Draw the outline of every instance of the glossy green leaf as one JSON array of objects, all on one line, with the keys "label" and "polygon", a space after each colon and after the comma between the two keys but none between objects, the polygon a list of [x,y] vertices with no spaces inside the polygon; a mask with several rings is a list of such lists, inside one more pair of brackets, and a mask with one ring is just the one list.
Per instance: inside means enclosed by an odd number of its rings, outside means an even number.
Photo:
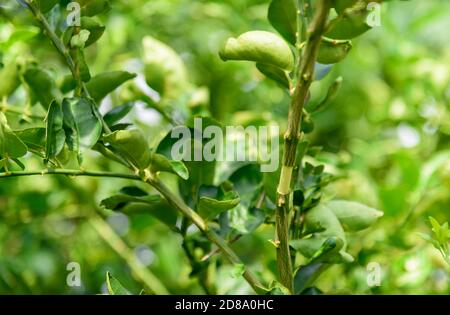
[{"label": "glossy green leaf", "polygon": [[170,227],[175,227],[179,213],[163,198],[159,195],[149,195],[145,192],[135,193],[138,188],[134,187],[125,187],[118,194],[102,200],[101,205],[108,209],[122,212],[130,215],[137,214],[150,214],[163,223]]},{"label": "glossy green leaf", "polygon": [[256,63],[256,65],[257,69],[267,77],[271,79],[288,89],[290,88],[290,80],[288,74],[283,70],[275,66],[267,64]]},{"label": "glossy green leaf", "polygon": [[76,88],[77,83],[76,81],[71,74],[64,76],[58,83],[58,85],[62,93],[68,93]]},{"label": "glossy green leaf", "polygon": [[300,267],[296,272],[294,279],[294,290],[296,295],[301,294],[309,287],[314,284],[314,283],[321,274],[330,267],[330,264],[320,262],[311,263]]},{"label": "glossy green leaf", "polygon": [[134,102],[128,102],[120,106],[114,108],[107,112],[104,116],[104,121],[110,126],[114,125],[116,123],[126,116],[133,108],[135,104]]},{"label": "glossy green leaf", "polygon": [[383,214],[383,212],[367,206],[357,202],[339,200],[335,200],[327,203],[327,207],[332,210],[337,217],[343,227],[345,231],[357,231],[365,229],[369,227],[375,223]]},{"label": "glossy green leaf", "polygon": [[89,36],[85,43],[85,47],[87,47],[93,44],[99,40],[103,34],[105,30],[105,26],[100,23],[96,19],[87,17],[81,17],[80,21],[81,23],[81,29],[89,31]]},{"label": "glossy green leaf", "polygon": [[93,77],[86,85],[89,92],[92,98],[98,103],[105,97],[121,85],[127,81],[132,79],[136,77],[135,74],[124,71],[115,71],[103,73]]},{"label": "glossy green leaf", "polygon": [[291,50],[287,43],[280,37],[272,33],[264,31],[251,31],[243,34],[236,38],[232,38],[228,39],[225,45],[219,54],[222,60],[241,60],[254,61],[258,63],[268,64],[287,70],[292,70],[294,63],[294,58]]},{"label": "glossy green leaf", "polygon": [[149,204],[157,202],[161,202],[162,198],[161,196],[157,195],[134,196],[126,194],[118,194],[102,200],[100,205],[108,209],[113,210],[119,210],[123,208],[126,204],[135,202],[136,203],[149,203]]},{"label": "glossy green leaf", "polygon": [[346,239],[343,228],[337,217],[330,208],[323,204],[320,204],[307,212],[305,222],[305,232],[309,237],[297,240],[292,240],[289,244],[307,258],[314,258],[323,245],[330,237],[342,240],[343,244],[340,248],[339,253],[340,254],[323,257],[323,262],[330,263],[339,263],[343,261],[353,261],[353,258],[349,254],[345,252],[346,246]]},{"label": "glossy green leaf", "polygon": [[128,159],[137,169],[142,170],[148,167],[151,161],[151,153],[147,141],[145,137],[141,131],[134,129],[136,130],[119,130],[112,133],[108,135],[104,136],[104,141],[110,144],[112,148],[120,154]]},{"label": "glossy green leaf", "polygon": [[107,288],[110,295],[131,295],[131,294],[128,290],[124,288],[122,284],[108,272],[106,274],[106,278]]},{"label": "glossy green leaf", "polygon": [[294,46],[296,42],[297,18],[296,13],[297,9],[294,0],[272,0],[269,6],[268,13],[268,19],[274,28],[289,42]]},{"label": "glossy green leaf", "polygon": [[94,104],[91,100],[84,98],[71,98],[69,99],[64,99],[62,107],[64,116],[64,127],[67,143],[70,150],[77,152],[80,159],[80,151],[82,148],[86,149],[90,149],[96,144],[100,137],[102,132],[102,123],[93,110]]},{"label": "glossy green leaf", "polygon": [[327,93],[323,99],[320,102],[314,103],[309,102],[306,107],[307,111],[310,113],[317,113],[325,109],[336,97],[342,85],[343,79],[342,77],[338,77],[330,86],[328,89]]},{"label": "glossy green leaf", "polygon": [[79,34],[74,34],[74,27],[68,27],[65,31],[62,38],[65,45],[69,45],[69,43],[71,47],[79,47],[81,48],[88,47],[98,41],[104,33],[106,27],[100,23],[96,18],[82,16],[80,20],[80,30]]},{"label": "glossy green leaf", "polygon": [[212,219],[221,213],[229,210],[235,207],[239,204],[240,200],[239,196],[235,191],[230,191],[225,193],[223,197],[219,200],[207,197],[200,197],[198,205],[198,211],[201,216],[206,219]]},{"label": "glossy green leaf", "polygon": [[344,59],[352,48],[352,44],[351,41],[345,40],[339,40],[329,39],[324,37],[321,43],[317,60],[323,64],[333,64],[338,62]]},{"label": "glossy green leaf", "polygon": [[55,101],[50,104],[48,112],[46,118],[46,149],[45,158],[47,161],[52,158],[56,156],[60,153],[64,146],[66,137],[63,127],[63,114],[61,106]]},{"label": "glossy green leaf", "polygon": [[5,115],[0,111],[0,157],[5,158],[18,158],[24,156],[27,152],[27,146],[23,143],[21,139],[17,137],[15,133],[11,130],[7,123]]},{"label": "glossy green leaf", "polygon": [[346,10],[342,17],[338,17],[330,22],[332,26],[330,30],[326,34],[326,36],[331,38],[338,39],[351,39],[360,35],[372,28],[367,24],[367,19],[371,11],[367,9],[367,4],[364,2],[360,2]]}]

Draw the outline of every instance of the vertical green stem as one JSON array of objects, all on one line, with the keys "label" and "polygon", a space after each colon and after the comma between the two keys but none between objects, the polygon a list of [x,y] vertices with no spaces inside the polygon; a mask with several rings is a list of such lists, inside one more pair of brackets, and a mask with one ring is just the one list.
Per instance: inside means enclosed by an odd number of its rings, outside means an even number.
[{"label": "vertical green stem", "polygon": [[289,225],[291,184],[296,155],[297,147],[300,137],[300,127],[303,109],[310,86],[313,81],[314,69],[321,41],[321,37],[324,32],[331,7],[331,0],[320,0],[317,4],[316,11],[308,29],[306,42],[297,71],[297,83],[292,98],[289,110],[288,125],[284,138],[285,139],[283,162],[277,192],[276,226],[277,230],[277,261],[280,279],[281,283],[293,293],[293,274],[291,258],[289,246]]}]

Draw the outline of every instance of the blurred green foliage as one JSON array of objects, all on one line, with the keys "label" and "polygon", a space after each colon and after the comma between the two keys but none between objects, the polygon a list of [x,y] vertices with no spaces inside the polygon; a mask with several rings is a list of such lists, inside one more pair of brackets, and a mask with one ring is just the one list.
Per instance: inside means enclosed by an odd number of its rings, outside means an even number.
[{"label": "blurred green foliage", "polygon": [[[338,198],[355,200],[384,211],[384,217],[372,228],[350,237],[348,250],[357,259],[352,263],[333,266],[319,280],[317,285],[323,292],[393,294],[403,293],[426,294],[450,294],[450,268],[437,249],[418,236],[418,232],[432,234],[428,216],[442,223],[450,220],[450,43],[447,36],[450,25],[450,3],[445,0],[420,1],[389,2],[382,8],[382,24],[360,38],[346,60],[334,67],[325,79],[312,85],[311,103],[324,98],[328,87],[339,75],[344,78],[340,92],[326,109],[314,115],[315,128],[308,139],[322,150],[315,158],[325,164],[325,169],[338,177],[326,188],[325,199]],[[131,293],[138,294],[143,286],[127,259],[117,253],[111,240],[104,239],[98,225],[92,223],[92,214],[99,212],[106,217],[107,222],[123,239],[131,251],[166,287],[170,293],[204,293],[198,282],[189,276],[191,268],[182,248],[182,238],[148,214],[121,215],[99,207],[99,202],[130,183],[124,180],[38,176],[0,180],[0,293],[73,293],[92,294],[108,292],[104,274],[109,270]],[[113,1],[112,11],[99,17],[106,26],[105,34],[85,55],[93,75],[108,71],[121,70],[142,73],[142,39],[149,35],[167,44],[179,54],[186,66],[186,78],[204,98],[205,109],[224,124],[243,125],[259,122],[277,122],[285,130],[289,98],[277,85],[260,74],[251,63],[221,62],[218,52],[225,39],[252,29],[273,31],[266,17],[268,5],[267,0],[151,0]],[[24,23],[27,13],[20,11],[10,17],[4,9],[13,1],[0,1],[0,55],[2,64],[34,58],[60,82],[67,73],[45,37],[34,24]],[[273,231],[263,224],[255,233],[245,236],[234,245],[238,254],[266,280],[274,279],[276,272],[275,253],[269,239],[273,238]],[[153,139],[161,139],[169,128],[156,111],[139,105],[132,110],[131,119]],[[248,287],[241,278],[230,276],[237,271],[225,264],[216,274],[217,293],[248,293]],[[100,158],[98,154],[86,153],[83,168],[121,171],[122,167]],[[81,267],[82,287],[66,286],[68,262],[78,262]],[[380,264],[382,272],[380,286],[369,287],[367,283],[367,265],[372,261]],[[127,90],[123,88],[103,101],[102,112],[121,103]],[[26,108],[24,91],[20,89],[7,101],[18,108]],[[8,115],[9,124],[20,127],[26,117]],[[39,169],[38,159],[27,157],[27,164]],[[174,99],[171,106],[186,106],[184,99]],[[46,113],[35,108],[33,113],[41,116]]]}]

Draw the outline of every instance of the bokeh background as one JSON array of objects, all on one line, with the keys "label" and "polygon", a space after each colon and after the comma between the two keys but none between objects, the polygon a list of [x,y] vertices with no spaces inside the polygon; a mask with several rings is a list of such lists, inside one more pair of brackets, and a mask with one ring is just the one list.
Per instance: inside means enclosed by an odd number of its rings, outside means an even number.
[{"label": "bokeh background", "polygon": [[[450,294],[450,267],[435,248],[418,236],[418,232],[431,234],[428,216],[432,216],[442,223],[450,219],[450,42],[448,34],[450,27],[450,2],[445,0],[391,1],[383,6],[380,26],[357,39],[348,58],[333,68],[325,79],[312,85],[312,100],[323,98],[328,85],[339,75],[345,80],[337,98],[325,110],[314,117],[315,131],[307,137],[323,151],[316,157],[340,178],[327,187],[327,196],[358,200],[384,211],[385,215],[375,226],[350,238],[349,252],[357,258],[354,263],[333,266],[316,283],[324,292],[368,294]],[[127,215],[105,211],[98,206],[100,201],[127,184],[126,180],[54,177],[31,177],[0,180],[0,294],[29,293],[96,294],[105,292],[105,274],[108,270],[133,293],[139,293],[143,285],[135,273],[139,268],[155,275],[171,293],[204,293],[197,281],[189,277],[191,269],[181,247],[181,239],[148,214]],[[254,29],[272,30],[266,18],[269,0],[194,1],[190,0],[113,1],[113,9],[100,17],[108,29],[100,41],[87,51],[87,59],[93,73],[122,69],[141,72],[142,37],[150,35],[168,44],[180,55],[187,67],[189,81],[199,88],[213,117],[230,125],[260,120],[277,122],[284,130],[289,97],[274,83],[264,78],[251,63],[221,62],[217,52],[226,38]],[[0,49],[7,58],[33,57],[60,78],[65,70],[43,35],[29,22],[26,14],[8,18],[2,13],[0,19]],[[273,237],[271,227],[262,226],[254,234],[246,236],[234,245],[238,253],[266,279],[274,279],[276,272],[275,252],[267,240]],[[156,111],[137,105],[130,118],[152,137],[157,138],[168,128]],[[242,280],[230,276],[233,269],[225,265],[217,273],[218,293],[247,293],[249,288]],[[122,168],[92,153],[86,156],[85,169],[118,170]],[[381,286],[370,288],[367,284],[367,265],[370,261],[379,263],[382,270]],[[66,286],[67,265],[76,261],[81,267],[82,287]],[[118,103],[121,95],[119,91],[102,104],[102,111]],[[27,158],[29,169],[41,169],[41,161]],[[20,92],[11,102],[22,107]],[[1,5],[8,5],[10,1],[1,0]]]}]

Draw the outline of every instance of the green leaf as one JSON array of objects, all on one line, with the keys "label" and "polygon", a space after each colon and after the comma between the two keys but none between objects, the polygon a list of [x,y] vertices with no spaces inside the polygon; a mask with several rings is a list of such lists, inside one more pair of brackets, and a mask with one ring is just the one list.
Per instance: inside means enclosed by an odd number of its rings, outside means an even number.
[{"label": "green leaf", "polygon": [[106,274],[106,278],[107,288],[110,295],[131,295],[131,294],[128,290],[124,288],[122,284],[108,272]]},{"label": "green leaf", "polygon": [[432,217],[430,215],[428,218],[432,226],[432,230],[434,233],[434,237],[438,243],[439,242],[442,246],[442,247],[446,247],[448,242],[450,238],[449,228],[448,226],[448,222],[443,223],[445,224],[440,225],[438,221]]},{"label": "green leaf", "polygon": [[319,262],[326,261],[333,255],[340,251],[339,250],[343,248],[344,244],[344,242],[341,238],[334,236],[333,236],[326,239],[321,246],[313,255],[310,259],[311,259],[311,262]]},{"label": "green leaf", "polygon": [[[196,162],[194,158],[183,160],[183,161],[189,172],[189,179],[185,181],[180,181],[181,192],[189,192],[193,189],[197,189],[203,185],[213,185],[214,181],[215,171],[217,160],[209,161],[202,159]],[[171,160],[173,145],[183,138],[172,137],[172,134],[182,134],[186,130],[184,126],[180,126],[172,129],[159,144],[156,152],[165,156]],[[189,121],[188,125],[191,135],[194,135],[194,132],[203,132],[206,127],[211,126],[217,126],[223,128],[218,122],[213,119],[206,117],[202,117],[202,129],[194,129]],[[187,140],[186,147],[186,151],[191,152],[191,157],[195,157],[195,154],[202,154],[203,148],[201,144],[197,141],[198,146],[194,144],[194,140],[190,136]],[[184,196],[187,199],[192,198],[192,194],[188,193]],[[202,141],[203,145],[207,142],[206,141]]]},{"label": "green leaf", "polygon": [[98,41],[104,33],[105,27],[97,21],[97,19],[83,16],[80,20],[80,26],[81,30],[78,34],[74,34],[74,27],[72,26],[67,28],[64,33],[62,38],[65,45],[67,46],[85,48],[83,47],[88,47]]},{"label": "green leaf", "polygon": [[128,102],[120,106],[114,108],[108,112],[103,117],[108,126],[112,126],[126,116],[133,108],[135,104],[134,102]]},{"label": "green leaf", "polygon": [[53,100],[60,100],[61,96],[59,91],[56,86],[56,84],[51,75],[48,71],[32,66],[27,69],[23,75],[24,81],[26,82],[33,94],[45,109],[48,109]]},{"label": "green leaf", "polygon": [[94,104],[91,100],[84,98],[69,98],[63,100],[63,104],[62,106],[64,118],[64,128],[66,136],[66,139],[69,149],[76,152],[80,155],[81,148],[88,149],[92,148],[96,144],[100,137],[102,132],[102,122],[93,110]]},{"label": "green leaf", "polygon": [[201,216],[206,219],[212,219],[221,213],[229,210],[235,207],[239,204],[240,200],[239,195],[234,191],[228,191],[219,200],[207,197],[200,197],[198,205],[198,211]]},{"label": "green leaf", "polygon": [[318,262],[316,263],[311,263],[300,267],[296,272],[294,278],[294,291],[296,295],[301,294],[309,287],[314,284],[314,283],[321,274],[331,266],[329,264]]},{"label": "green leaf", "polygon": [[187,180],[189,177],[189,172],[188,170],[182,161],[175,161],[167,159],[164,155],[158,154],[156,153],[152,155],[151,165],[151,169],[156,172],[160,171],[161,172],[167,172],[175,174],[181,177],[182,179]]},{"label": "green leaf", "polygon": [[336,97],[340,88],[341,88],[343,80],[344,79],[340,76],[332,83],[328,89],[326,96],[320,102],[313,104],[308,103],[306,107],[307,111],[311,113],[317,113],[325,109]]},{"label": "green leaf", "polygon": [[60,82],[59,81],[58,85],[62,93],[68,93],[76,88],[77,83],[76,81],[71,74],[64,76]]},{"label": "green leaf", "polygon": [[136,74],[131,73],[124,71],[114,71],[100,74],[92,78],[86,85],[89,92],[92,98],[98,103],[105,97],[125,82],[132,79],[136,77]]},{"label": "green leaf", "polygon": [[436,234],[438,235],[440,231],[441,227],[438,221],[434,218],[430,216],[428,218],[432,227],[432,231]]},{"label": "green leaf", "polygon": [[267,77],[271,79],[288,89],[290,88],[290,80],[288,74],[283,70],[275,66],[266,64],[256,63],[256,65],[257,69]]},{"label": "green leaf", "polygon": [[150,214],[171,228],[175,227],[179,213],[163,198],[159,195],[149,195],[144,192],[138,196],[130,195],[133,190],[138,189],[135,187],[126,187],[126,189],[122,189],[120,194],[112,196],[101,201],[101,205],[108,209],[118,211],[132,215],[137,213],[146,214]]},{"label": "green leaf", "polygon": [[10,128],[7,123],[7,120],[4,114],[0,111],[0,157],[5,158],[18,158],[24,156],[27,152],[27,147],[16,135]]},{"label": "green leaf", "polygon": [[60,153],[64,146],[65,140],[66,139],[65,134],[63,127],[63,113],[61,107],[58,103],[54,101],[50,104],[48,112],[46,118],[46,147],[45,160],[47,161],[52,158],[56,156]]},{"label": "green leaf", "polygon": [[29,149],[31,151],[39,152],[44,154],[45,150],[46,128],[27,128],[29,129],[20,130],[16,130],[15,133]]},{"label": "green leaf", "polygon": [[326,205],[336,216],[345,230],[348,231],[359,231],[367,228],[374,224],[383,214],[383,212],[367,206],[357,202],[337,200],[335,200],[327,203]]},{"label": "green leaf", "polygon": [[329,32],[325,33],[327,37],[338,39],[351,39],[360,35],[372,28],[367,24],[367,16],[372,13],[367,8],[367,4],[361,0],[357,4],[346,10],[342,17],[338,17],[331,21],[330,23],[332,26]]},{"label": "green leaf", "polygon": [[112,133],[108,135],[104,136],[104,140],[111,145],[111,147],[123,156],[127,158],[137,169],[142,170],[148,167],[151,161],[151,153],[147,141],[145,137],[141,131],[134,129],[136,130],[119,130]]},{"label": "green leaf", "polygon": [[46,13],[50,11],[59,1],[60,0],[36,0],[37,3],[39,8],[42,13]]},{"label": "green leaf", "polygon": [[126,194],[118,194],[102,200],[100,205],[108,209],[113,210],[120,210],[124,208],[128,203],[136,202],[137,203],[146,203],[151,204],[157,202],[161,202],[162,198],[161,196],[157,195],[133,196]]},{"label": "green leaf", "polygon": [[333,64],[343,60],[351,49],[352,45],[351,41],[347,40],[339,40],[331,39],[323,37],[319,50],[318,58],[317,59],[319,63],[326,64]]},{"label": "green leaf", "polygon": [[268,19],[271,24],[285,39],[293,45],[295,45],[296,41],[297,23],[297,14],[296,16],[297,9],[294,0],[272,0],[269,6],[268,13]]},{"label": "green leaf", "polygon": [[104,33],[105,29],[105,26],[101,25],[95,18],[85,17],[81,17],[80,21],[81,25],[82,31],[86,30],[89,32],[89,36],[85,42],[85,47],[88,47],[98,41]]},{"label": "green leaf", "polygon": [[339,263],[343,261],[353,262],[353,257],[345,252],[346,246],[346,239],[344,231],[337,217],[330,208],[323,204],[320,204],[307,212],[304,225],[305,232],[309,237],[297,240],[292,240],[290,244],[294,249],[299,251],[303,255],[308,258],[315,258],[323,245],[330,237],[342,240],[343,244],[340,248],[338,254],[329,256],[322,256],[323,262],[330,263]]},{"label": "green leaf", "polygon": [[236,38],[232,38],[228,39],[223,49],[218,53],[223,61],[232,60],[241,60],[254,61],[259,63],[272,65],[287,70],[292,70],[294,63],[294,58],[291,50],[287,43],[280,37],[272,33],[264,31],[251,31],[243,34]]}]

